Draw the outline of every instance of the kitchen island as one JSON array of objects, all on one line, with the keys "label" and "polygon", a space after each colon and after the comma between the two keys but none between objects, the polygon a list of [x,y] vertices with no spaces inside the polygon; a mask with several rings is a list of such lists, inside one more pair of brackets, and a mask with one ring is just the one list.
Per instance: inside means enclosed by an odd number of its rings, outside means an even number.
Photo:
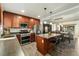
[{"label": "kitchen island", "polygon": [[24,54],[18,41],[16,37],[14,36],[15,37],[2,38],[0,38],[0,56],[24,56]]},{"label": "kitchen island", "polygon": [[51,39],[55,37],[60,36],[60,34],[54,33],[51,34],[50,35],[48,34],[44,34],[36,35],[36,39],[34,40],[36,40],[37,50],[44,55],[46,55],[53,47],[53,45],[52,47],[49,41]]}]

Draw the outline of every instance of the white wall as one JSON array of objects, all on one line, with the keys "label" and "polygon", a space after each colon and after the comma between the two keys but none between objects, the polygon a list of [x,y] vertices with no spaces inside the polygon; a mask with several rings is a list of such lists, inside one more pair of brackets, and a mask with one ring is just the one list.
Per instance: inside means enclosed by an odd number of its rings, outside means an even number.
[{"label": "white wall", "polygon": [[42,22],[41,20],[40,25],[39,27],[41,28],[39,28],[42,34],[43,32],[43,20]]}]

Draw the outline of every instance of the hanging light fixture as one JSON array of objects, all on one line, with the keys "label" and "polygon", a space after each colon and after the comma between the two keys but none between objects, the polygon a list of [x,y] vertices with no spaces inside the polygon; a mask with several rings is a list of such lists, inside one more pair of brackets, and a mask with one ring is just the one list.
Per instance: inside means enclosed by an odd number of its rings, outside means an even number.
[{"label": "hanging light fixture", "polygon": [[[52,15],[52,10],[49,12],[48,13],[49,17],[48,15],[48,19],[50,22],[51,13]],[[47,8],[44,8],[45,14],[45,16],[47,12]],[[46,24],[46,21],[43,22]]]},{"label": "hanging light fixture", "polygon": [[[44,8],[45,14],[46,16],[46,12],[47,8]],[[44,24],[47,24],[46,20],[45,22],[44,20]]]},{"label": "hanging light fixture", "polygon": [[43,16],[45,16],[47,12],[47,8],[44,8],[45,15]]},{"label": "hanging light fixture", "polygon": [[44,10],[47,10],[47,8],[44,8]]}]

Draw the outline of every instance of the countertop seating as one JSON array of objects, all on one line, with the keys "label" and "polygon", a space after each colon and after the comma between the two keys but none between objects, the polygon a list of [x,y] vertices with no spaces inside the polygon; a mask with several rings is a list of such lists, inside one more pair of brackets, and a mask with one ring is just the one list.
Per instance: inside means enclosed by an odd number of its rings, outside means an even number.
[{"label": "countertop seating", "polygon": [[[58,45],[60,44],[62,39],[62,35],[60,35],[55,37],[54,37],[50,39],[51,49],[51,50],[49,50],[48,54],[49,52],[49,54],[53,51],[57,50]],[[53,48],[54,49],[52,49],[52,48]]]}]

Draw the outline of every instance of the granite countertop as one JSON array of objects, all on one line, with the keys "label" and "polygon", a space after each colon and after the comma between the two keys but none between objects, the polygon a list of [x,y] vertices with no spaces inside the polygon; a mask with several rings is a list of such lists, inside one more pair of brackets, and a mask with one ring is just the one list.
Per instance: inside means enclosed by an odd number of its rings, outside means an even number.
[{"label": "granite countertop", "polygon": [[17,38],[15,37],[10,37],[6,38],[0,38],[0,56],[24,56],[23,50],[22,50]]},{"label": "granite countertop", "polygon": [[37,36],[43,37],[48,39],[49,38],[61,35],[61,34],[52,33],[51,35],[47,34],[41,34]]}]

